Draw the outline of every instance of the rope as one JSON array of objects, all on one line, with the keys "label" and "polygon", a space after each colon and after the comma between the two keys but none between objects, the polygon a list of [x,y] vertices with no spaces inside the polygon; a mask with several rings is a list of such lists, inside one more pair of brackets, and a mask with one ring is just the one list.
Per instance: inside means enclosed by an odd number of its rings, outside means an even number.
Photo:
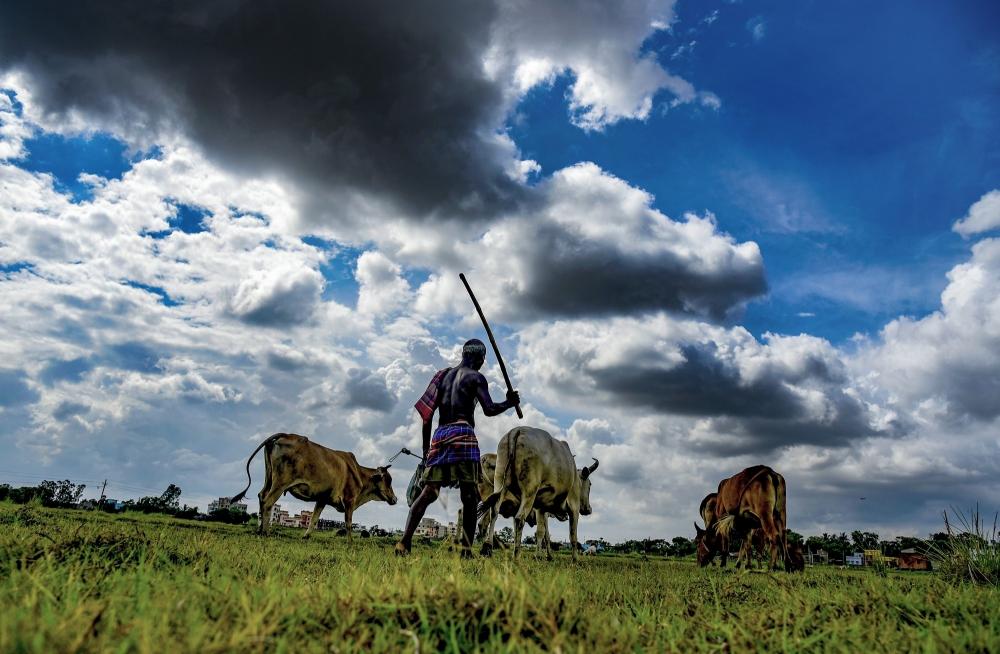
[{"label": "rope", "polygon": [[420,459],[422,461],[424,460],[422,456],[415,454],[407,448],[403,447],[399,452],[392,456],[388,459],[388,463],[390,464],[394,463],[397,458],[404,454]]}]

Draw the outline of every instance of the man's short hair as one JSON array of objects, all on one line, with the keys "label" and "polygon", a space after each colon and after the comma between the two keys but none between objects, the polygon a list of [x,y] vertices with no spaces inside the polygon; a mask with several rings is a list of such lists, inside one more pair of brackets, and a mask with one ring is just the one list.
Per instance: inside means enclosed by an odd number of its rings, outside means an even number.
[{"label": "man's short hair", "polygon": [[463,356],[476,355],[485,358],[486,352],[486,347],[484,343],[478,339],[470,339],[463,345],[462,352]]}]

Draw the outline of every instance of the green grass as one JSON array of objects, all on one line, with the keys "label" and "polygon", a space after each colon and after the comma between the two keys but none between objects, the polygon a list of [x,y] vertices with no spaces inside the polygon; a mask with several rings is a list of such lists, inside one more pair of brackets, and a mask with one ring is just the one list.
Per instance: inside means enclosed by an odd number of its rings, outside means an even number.
[{"label": "green grass", "polygon": [[123,516],[0,505],[0,652],[168,652],[539,651],[584,652],[681,651],[889,651],[893,652],[992,651],[1000,650],[1000,596],[990,587],[949,584],[930,574],[877,574],[813,568],[800,575],[701,570],[687,562],[619,557],[585,557],[575,564],[566,555],[549,564],[528,556],[514,563],[505,552],[490,560],[461,561],[441,545],[418,547],[409,559],[395,559],[388,540],[356,540],[353,546],[326,532],[306,542],[293,530],[260,539],[248,528],[128,514]]}]

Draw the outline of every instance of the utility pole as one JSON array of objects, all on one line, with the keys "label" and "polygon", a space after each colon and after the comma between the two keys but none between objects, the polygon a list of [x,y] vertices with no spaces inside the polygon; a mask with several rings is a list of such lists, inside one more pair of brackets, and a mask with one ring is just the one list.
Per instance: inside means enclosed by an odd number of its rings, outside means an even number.
[{"label": "utility pole", "polygon": [[102,485],[102,488],[95,510],[100,508],[103,504],[105,497],[105,491],[107,483],[107,479],[105,479]]}]

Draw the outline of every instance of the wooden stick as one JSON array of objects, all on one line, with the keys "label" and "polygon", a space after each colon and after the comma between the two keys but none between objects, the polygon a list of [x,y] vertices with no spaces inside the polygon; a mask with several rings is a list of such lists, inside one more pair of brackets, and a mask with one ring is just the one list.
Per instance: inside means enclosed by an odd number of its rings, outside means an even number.
[{"label": "wooden stick", "polygon": [[[492,331],[482,310],[480,305],[469,284],[464,273],[460,273],[460,278],[469,294],[481,320],[493,349],[504,379],[509,392],[513,392],[513,388],[508,373]],[[523,420],[523,414],[519,404],[514,407],[519,418]]]}]

